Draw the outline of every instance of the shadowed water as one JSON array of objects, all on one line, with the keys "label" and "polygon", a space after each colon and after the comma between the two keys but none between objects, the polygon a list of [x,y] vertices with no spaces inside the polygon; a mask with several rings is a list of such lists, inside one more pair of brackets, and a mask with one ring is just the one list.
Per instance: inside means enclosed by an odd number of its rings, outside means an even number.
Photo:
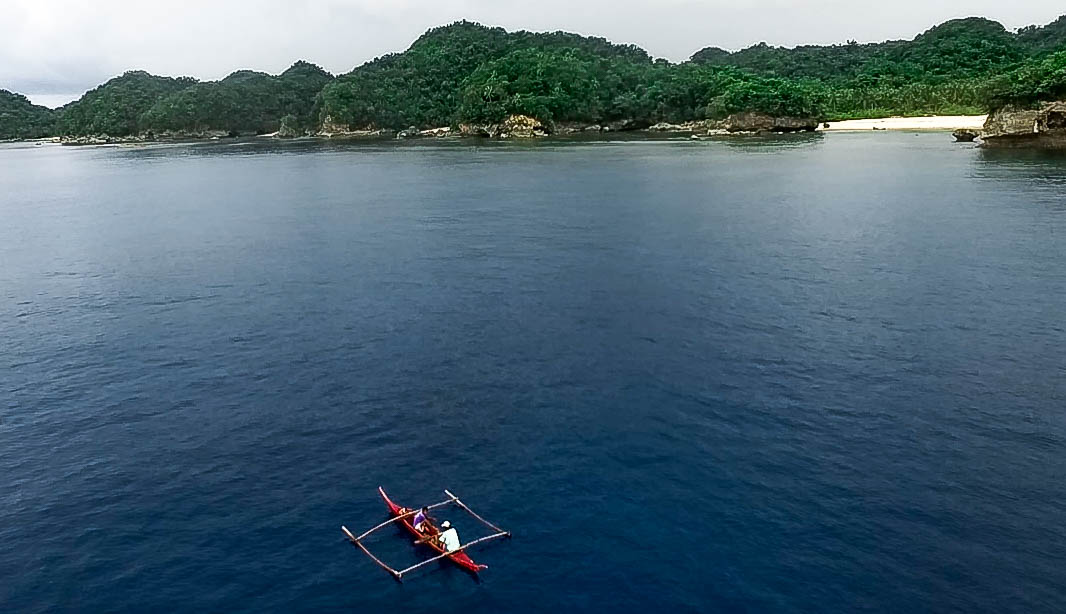
[{"label": "shadowed water", "polygon": [[[149,148],[0,147],[0,612],[467,611],[755,612],[922,611],[1055,612],[1066,598],[1066,323],[1066,158],[952,146],[947,135],[880,134],[735,141],[493,145],[224,144]],[[359,532],[385,519],[378,484],[404,505],[439,501],[445,486],[516,536],[470,552],[489,568],[479,581],[451,565],[436,565],[399,586],[342,537],[341,523]],[[428,557],[400,531],[385,530],[368,545],[397,567]],[[470,518],[448,511],[465,541],[484,534]]]}]

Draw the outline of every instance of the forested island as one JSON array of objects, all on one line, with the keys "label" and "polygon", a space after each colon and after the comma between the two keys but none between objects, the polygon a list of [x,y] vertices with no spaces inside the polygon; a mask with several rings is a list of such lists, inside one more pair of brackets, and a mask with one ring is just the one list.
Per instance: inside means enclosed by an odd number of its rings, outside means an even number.
[{"label": "forested island", "polygon": [[[385,55],[337,77],[303,60],[277,76],[242,69],[215,83],[159,76],[130,71],[86,93],[81,99],[55,110],[33,105],[23,96],[0,90],[0,139],[35,139],[54,135],[89,143],[117,138],[157,139],[272,134],[283,136],[397,133],[460,133],[496,136],[515,121],[532,134],[595,129],[625,130],[698,121],[708,126],[729,118],[770,118],[769,129],[807,129],[822,121],[903,115],[980,114],[998,110],[1038,112],[1042,105],[1066,98],[1066,15],[1051,24],[1009,31],[995,21],[975,17],[945,22],[909,40],[784,48],[759,44],[734,53],[709,46],[680,64],[653,58],[643,48],[570,33],[510,32],[465,21],[429,30],[402,53]],[[725,128],[751,128],[743,121],[735,120]]]}]

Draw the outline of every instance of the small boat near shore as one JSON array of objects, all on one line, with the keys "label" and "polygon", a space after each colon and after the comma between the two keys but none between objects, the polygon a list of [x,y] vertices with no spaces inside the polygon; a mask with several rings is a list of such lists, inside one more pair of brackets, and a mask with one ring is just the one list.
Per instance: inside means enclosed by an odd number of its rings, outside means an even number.
[{"label": "small boat near shore", "polygon": [[[417,530],[411,520],[420,508],[409,508],[400,506],[392,501],[380,486],[378,490],[389,511],[390,519],[357,536],[342,525],[342,530],[349,540],[366,554],[377,564],[387,571],[398,581],[402,581],[403,576],[432,562],[447,558],[462,568],[475,574],[489,566],[477,563],[466,553],[466,549],[474,545],[503,537],[511,538],[511,533],[502,529],[483,518],[467,506],[456,496],[446,489],[445,493],[449,499],[424,507],[428,510],[454,505],[465,511],[486,526],[492,529],[494,533],[474,540],[449,551],[436,540],[441,531],[430,522],[426,523],[428,528],[423,531]],[[433,549],[438,555],[401,570],[394,569],[369,551],[363,543],[364,539],[378,530],[397,522],[417,538],[414,544],[423,544]]]}]

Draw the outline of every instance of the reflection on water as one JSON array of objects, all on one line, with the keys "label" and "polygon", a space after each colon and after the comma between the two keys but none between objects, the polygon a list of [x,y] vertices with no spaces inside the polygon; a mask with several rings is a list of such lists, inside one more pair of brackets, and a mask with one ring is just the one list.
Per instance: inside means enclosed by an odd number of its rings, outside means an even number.
[{"label": "reflection on water", "polygon": [[975,159],[973,174],[974,180],[980,180],[984,189],[1000,194],[1006,200],[1017,201],[1016,194],[1021,191],[1027,194],[1029,202],[1038,203],[1050,212],[1059,213],[1066,212],[1066,151],[987,149],[980,149]]},{"label": "reflection on water", "polygon": [[772,150],[797,149],[823,143],[826,137],[823,133],[809,132],[807,133],[755,135],[747,135],[712,137],[706,139],[712,142],[724,144],[733,149],[739,149],[751,152],[762,150]]},{"label": "reflection on water", "polygon": [[1019,174],[1023,177],[1058,182],[1059,186],[1066,183],[1066,151],[1025,149],[991,149],[979,148],[976,160],[979,176],[983,178],[996,178],[1005,177],[1018,178]]}]

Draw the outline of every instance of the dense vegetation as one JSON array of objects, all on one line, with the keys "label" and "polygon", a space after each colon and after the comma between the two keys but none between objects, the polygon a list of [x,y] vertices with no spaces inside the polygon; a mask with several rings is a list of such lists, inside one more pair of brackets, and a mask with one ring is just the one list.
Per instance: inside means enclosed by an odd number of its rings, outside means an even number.
[{"label": "dense vegetation", "polygon": [[[460,119],[458,112],[464,98],[465,80],[477,70],[514,52],[526,53],[529,60],[532,54],[613,58],[626,66],[651,66],[652,60],[646,52],[632,45],[615,45],[603,39],[586,37],[561,32],[540,34],[525,32],[508,33],[501,28],[490,28],[468,22],[432,29],[421,37],[404,53],[388,55],[368,63],[340,78],[322,92],[323,114],[334,122],[352,126],[374,126],[400,128],[410,126],[440,126],[452,124]],[[560,66],[567,61],[560,57],[555,64]],[[560,75],[545,75],[556,80]]]},{"label": "dense vegetation", "polygon": [[[1000,72],[1018,65],[1035,51],[1037,45],[1026,42],[1023,35],[1009,33],[999,23],[977,18],[947,22],[920,35],[912,41],[896,41],[862,45],[852,42],[845,45],[798,47],[794,49],[775,48],[762,44],[731,54],[715,50],[704,50],[693,55],[693,61],[714,65],[728,65],[782,77],[816,79],[825,93],[825,113],[832,117],[866,117],[896,114],[947,113],[977,113],[986,108],[988,80]],[[1032,33],[1047,35],[1046,29],[1031,29]],[[1066,37],[1059,36],[1057,41],[1066,43]]]},{"label": "dense vegetation", "polygon": [[49,135],[53,132],[55,119],[53,111],[45,107],[34,105],[24,96],[0,89],[0,140],[15,139],[31,139]]},{"label": "dense vegetation", "polygon": [[768,46],[764,43],[733,53],[711,48],[699,51],[691,57],[693,62],[734,66],[781,77],[817,79],[837,85],[859,82],[876,82],[896,85],[988,75],[989,71],[1016,63],[1027,55],[1018,35],[1009,32],[999,23],[980,18],[971,18],[950,21],[933,28],[910,41],[895,41],[859,45],[853,41],[844,45],[822,46],[803,46],[792,49]]},{"label": "dense vegetation", "polygon": [[157,100],[141,119],[143,128],[155,131],[176,131],[189,132],[222,131],[233,134],[246,133],[269,133],[279,130],[283,117],[292,116],[287,125],[295,132],[311,128],[316,120],[316,98],[326,84],[332,80],[332,76],[317,66],[304,62],[298,62],[277,77],[254,71],[237,71],[221,81],[198,83]]},{"label": "dense vegetation", "polygon": [[[1008,91],[993,96],[990,89],[999,75],[1027,65],[1039,64],[1048,53],[1066,48],[1066,16],[1044,27],[1031,26],[1013,34],[996,22],[980,18],[953,20],[937,26],[909,41],[859,44],[852,41],[844,45],[822,46],[803,46],[789,49],[761,44],[733,53],[709,47],[694,54],[690,61],[706,65],[739,67],[760,74],[796,79],[815,79],[824,94],[824,110],[827,116],[838,118],[941,113],[978,113],[1011,100]],[[1025,74],[1017,74],[1018,80],[1027,78]]]},{"label": "dense vegetation", "polygon": [[330,123],[354,127],[402,128],[410,125],[433,126],[496,121],[519,112],[549,122],[605,123],[627,120],[634,125],[705,118],[743,109],[785,114],[819,113],[819,92],[800,81],[770,78],[729,67],[715,67],[655,61],[641,49],[563,33],[508,32],[464,21],[428,32],[402,54],[385,56],[358,68],[329,85],[322,93],[323,115]]},{"label": "dense vegetation", "polygon": [[1030,26],[1019,30],[1018,37],[1021,43],[1034,52],[1051,52],[1066,49],[1066,16],[1062,16],[1054,22],[1043,27],[1035,26]]},{"label": "dense vegetation", "polygon": [[218,82],[198,82],[194,79],[158,77],[141,71],[130,72],[109,81],[59,111],[58,132],[64,135],[102,135],[123,136],[151,131],[258,133],[276,131],[283,117],[291,116],[289,123],[294,130],[310,129],[317,121],[316,100],[323,87],[333,79],[331,75],[313,64],[298,62],[277,77],[252,71],[238,71]]},{"label": "dense vegetation", "polygon": [[39,136],[51,131],[66,135],[108,134],[114,136],[153,132],[300,133],[323,126],[329,129],[432,127],[468,123],[495,123],[512,114],[526,114],[547,122],[638,125],[716,118],[743,111],[830,119],[943,113],[976,113],[1004,104],[1029,105],[1066,95],[1066,15],[1051,24],[1009,32],[998,23],[977,17],[946,22],[908,41],[785,48],[759,44],[733,53],[710,46],[680,65],[655,59],[638,47],[561,32],[548,33],[512,32],[462,21],[428,31],[405,51],[373,60],[336,79],[315,65],[300,61],[279,76],[241,70],[215,83],[129,72],[102,85],[54,114],[14,95],[0,91],[0,139],[7,135]]},{"label": "dense vegetation", "polygon": [[995,77],[991,81],[988,93],[989,104],[992,108],[1009,104],[1024,107],[1030,107],[1042,101],[1066,99],[1066,50],[1052,54],[1045,58],[1033,58],[1008,73]]},{"label": "dense vegetation", "polygon": [[62,135],[106,134],[116,136],[135,134],[146,129],[140,117],[159,99],[194,84],[195,80],[188,78],[176,79],[151,75],[142,71],[130,71],[109,81],[85,94],[82,98],[60,109],[57,130]]}]

